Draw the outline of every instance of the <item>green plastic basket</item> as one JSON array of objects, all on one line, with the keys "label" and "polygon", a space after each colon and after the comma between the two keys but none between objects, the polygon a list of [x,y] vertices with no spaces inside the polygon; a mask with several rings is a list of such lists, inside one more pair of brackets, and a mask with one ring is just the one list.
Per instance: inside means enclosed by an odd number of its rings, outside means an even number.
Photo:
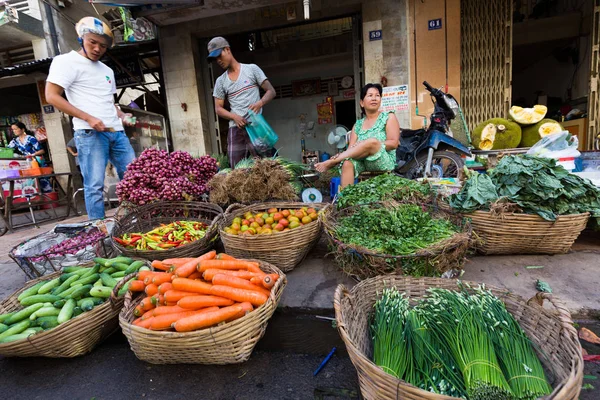
[{"label": "green plastic basket", "polygon": [[14,150],[9,148],[1,148],[0,146],[0,158],[13,158],[14,154]]}]

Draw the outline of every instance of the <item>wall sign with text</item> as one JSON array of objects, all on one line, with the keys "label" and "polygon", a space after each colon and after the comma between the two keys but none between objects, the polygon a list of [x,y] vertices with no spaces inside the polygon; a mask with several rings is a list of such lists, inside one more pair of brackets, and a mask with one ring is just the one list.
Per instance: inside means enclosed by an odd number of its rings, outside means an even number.
[{"label": "wall sign with text", "polygon": [[430,20],[428,22],[428,30],[437,30],[442,28],[442,19],[440,18],[432,20]]},{"label": "wall sign with text", "polygon": [[382,30],[372,30],[374,31],[369,31],[369,41],[383,40],[382,39]]}]

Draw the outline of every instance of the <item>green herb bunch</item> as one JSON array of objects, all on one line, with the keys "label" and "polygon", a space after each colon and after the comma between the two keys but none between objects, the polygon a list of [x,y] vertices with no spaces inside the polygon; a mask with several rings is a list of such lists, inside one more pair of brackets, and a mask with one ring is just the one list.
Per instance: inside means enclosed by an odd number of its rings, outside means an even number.
[{"label": "green herb bunch", "polygon": [[389,200],[404,201],[409,200],[422,203],[427,202],[432,195],[432,189],[428,184],[406,179],[393,174],[383,174],[378,176],[344,188],[338,196],[338,207],[341,208],[378,202]]}]

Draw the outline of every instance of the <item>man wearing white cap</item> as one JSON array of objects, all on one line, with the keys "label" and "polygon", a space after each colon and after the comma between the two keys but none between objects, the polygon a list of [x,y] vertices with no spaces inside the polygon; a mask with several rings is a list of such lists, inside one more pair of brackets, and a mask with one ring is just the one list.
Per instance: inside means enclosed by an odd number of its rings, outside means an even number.
[{"label": "man wearing white cap", "polygon": [[[213,94],[217,114],[221,117],[230,120],[228,134],[228,155],[230,164],[232,168],[242,159],[250,155],[258,156],[245,129],[247,122],[245,117],[250,109],[260,115],[264,106],[274,98],[276,94],[275,90],[261,69],[254,64],[241,64],[234,58],[227,40],[222,37],[215,37],[208,44],[208,62],[215,60],[220,67],[227,71],[217,79]],[[224,107],[225,99],[229,102],[232,111],[227,111]],[[261,99],[259,87],[266,92]]]},{"label": "man wearing white cap", "polygon": [[[130,115],[124,113],[115,105],[114,98],[116,91],[114,72],[100,60],[113,43],[113,36],[109,27],[99,19],[92,17],[86,17],[77,22],[76,29],[82,49],[54,57],[47,80],[45,96],[48,102],[61,111],[73,117],[74,137],[77,149],[80,168],[83,178],[86,209],[90,219],[96,219],[105,217],[103,194],[106,167],[109,160],[116,168],[119,176],[122,180],[127,166],[135,157],[135,153],[123,129],[124,120],[128,122]],[[62,97],[63,91],[68,99]]]}]

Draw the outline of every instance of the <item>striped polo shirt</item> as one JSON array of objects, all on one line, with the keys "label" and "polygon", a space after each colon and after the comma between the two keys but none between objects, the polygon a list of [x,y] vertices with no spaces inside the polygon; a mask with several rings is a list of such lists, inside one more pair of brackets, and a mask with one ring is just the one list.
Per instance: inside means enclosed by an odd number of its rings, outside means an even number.
[{"label": "striped polo shirt", "polygon": [[[232,113],[242,116],[246,115],[250,106],[260,100],[260,95],[259,88],[267,78],[263,71],[256,64],[240,64],[240,73],[236,81],[232,81],[229,77],[227,71],[218,78],[215,84],[213,96],[219,99],[228,100],[230,104]],[[235,121],[230,121],[228,126],[235,127]]]}]

